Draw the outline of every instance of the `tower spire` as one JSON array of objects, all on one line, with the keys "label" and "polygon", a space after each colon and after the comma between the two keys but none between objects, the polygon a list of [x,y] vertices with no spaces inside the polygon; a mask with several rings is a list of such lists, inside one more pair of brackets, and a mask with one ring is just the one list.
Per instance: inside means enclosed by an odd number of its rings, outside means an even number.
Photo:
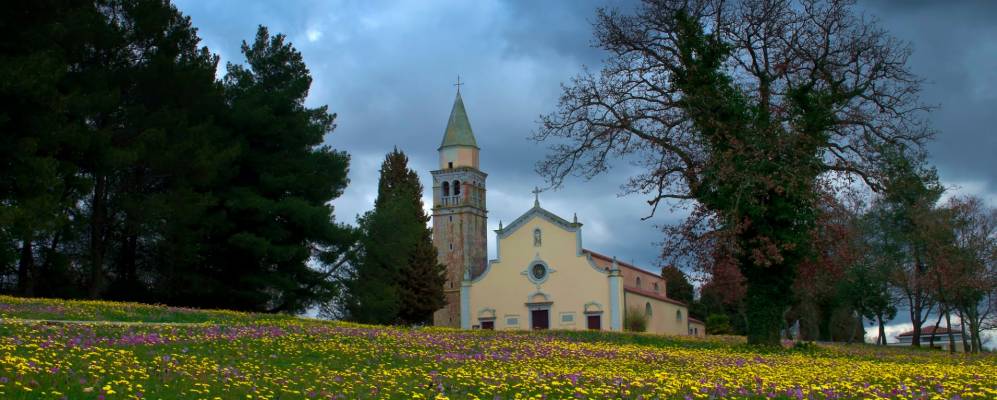
[{"label": "tower spire", "polygon": [[460,86],[465,84],[460,81],[458,75],[458,83],[454,84],[458,87],[453,106],[446,128],[440,148],[457,146],[478,148],[461,95]]}]

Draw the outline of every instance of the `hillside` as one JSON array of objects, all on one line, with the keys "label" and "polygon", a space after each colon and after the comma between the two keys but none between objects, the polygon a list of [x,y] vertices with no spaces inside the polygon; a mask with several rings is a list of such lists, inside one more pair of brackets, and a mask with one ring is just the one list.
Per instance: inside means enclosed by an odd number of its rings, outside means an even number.
[{"label": "hillside", "polygon": [[997,359],[991,355],[953,356],[937,352],[877,348],[865,345],[827,346],[761,351],[747,347],[739,337],[715,337],[703,340],[645,335],[580,332],[467,332],[434,328],[414,329],[363,325],[224,311],[204,311],[127,303],[24,299],[0,296],[0,399],[235,399],[470,398],[493,399],[524,398],[795,398],[997,398]]}]

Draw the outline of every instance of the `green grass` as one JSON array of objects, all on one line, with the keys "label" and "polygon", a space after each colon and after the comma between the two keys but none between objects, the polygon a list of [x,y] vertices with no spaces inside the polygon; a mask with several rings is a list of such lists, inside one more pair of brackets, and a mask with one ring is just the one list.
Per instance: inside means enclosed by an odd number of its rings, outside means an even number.
[{"label": "green grass", "polygon": [[146,322],[151,323],[249,323],[260,320],[295,319],[292,315],[247,313],[225,310],[206,310],[139,303],[79,300],[69,301],[57,299],[25,298],[0,295],[0,317],[24,319],[72,321]]}]

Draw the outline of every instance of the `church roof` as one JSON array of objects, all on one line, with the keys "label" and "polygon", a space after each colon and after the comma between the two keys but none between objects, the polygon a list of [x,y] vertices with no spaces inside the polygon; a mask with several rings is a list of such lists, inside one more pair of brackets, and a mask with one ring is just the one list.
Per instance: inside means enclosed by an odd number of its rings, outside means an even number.
[{"label": "church roof", "polygon": [[459,91],[458,90],[454,103],[440,148],[455,146],[461,146],[478,147]]}]

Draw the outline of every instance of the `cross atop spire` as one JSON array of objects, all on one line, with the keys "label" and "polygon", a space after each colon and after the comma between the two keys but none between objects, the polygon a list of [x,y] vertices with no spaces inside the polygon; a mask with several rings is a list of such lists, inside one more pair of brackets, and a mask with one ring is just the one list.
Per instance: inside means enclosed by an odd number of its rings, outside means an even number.
[{"label": "cross atop spire", "polygon": [[536,186],[532,192],[535,196],[535,200],[534,207],[539,207],[539,193],[543,192],[537,187]]},{"label": "cross atop spire", "polygon": [[457,93],[460,93],[460,87],[466,83],[462,83],[460,79],[460,75],[458,73],[457,78],[457,82],[453,85],[457,87]]}]

